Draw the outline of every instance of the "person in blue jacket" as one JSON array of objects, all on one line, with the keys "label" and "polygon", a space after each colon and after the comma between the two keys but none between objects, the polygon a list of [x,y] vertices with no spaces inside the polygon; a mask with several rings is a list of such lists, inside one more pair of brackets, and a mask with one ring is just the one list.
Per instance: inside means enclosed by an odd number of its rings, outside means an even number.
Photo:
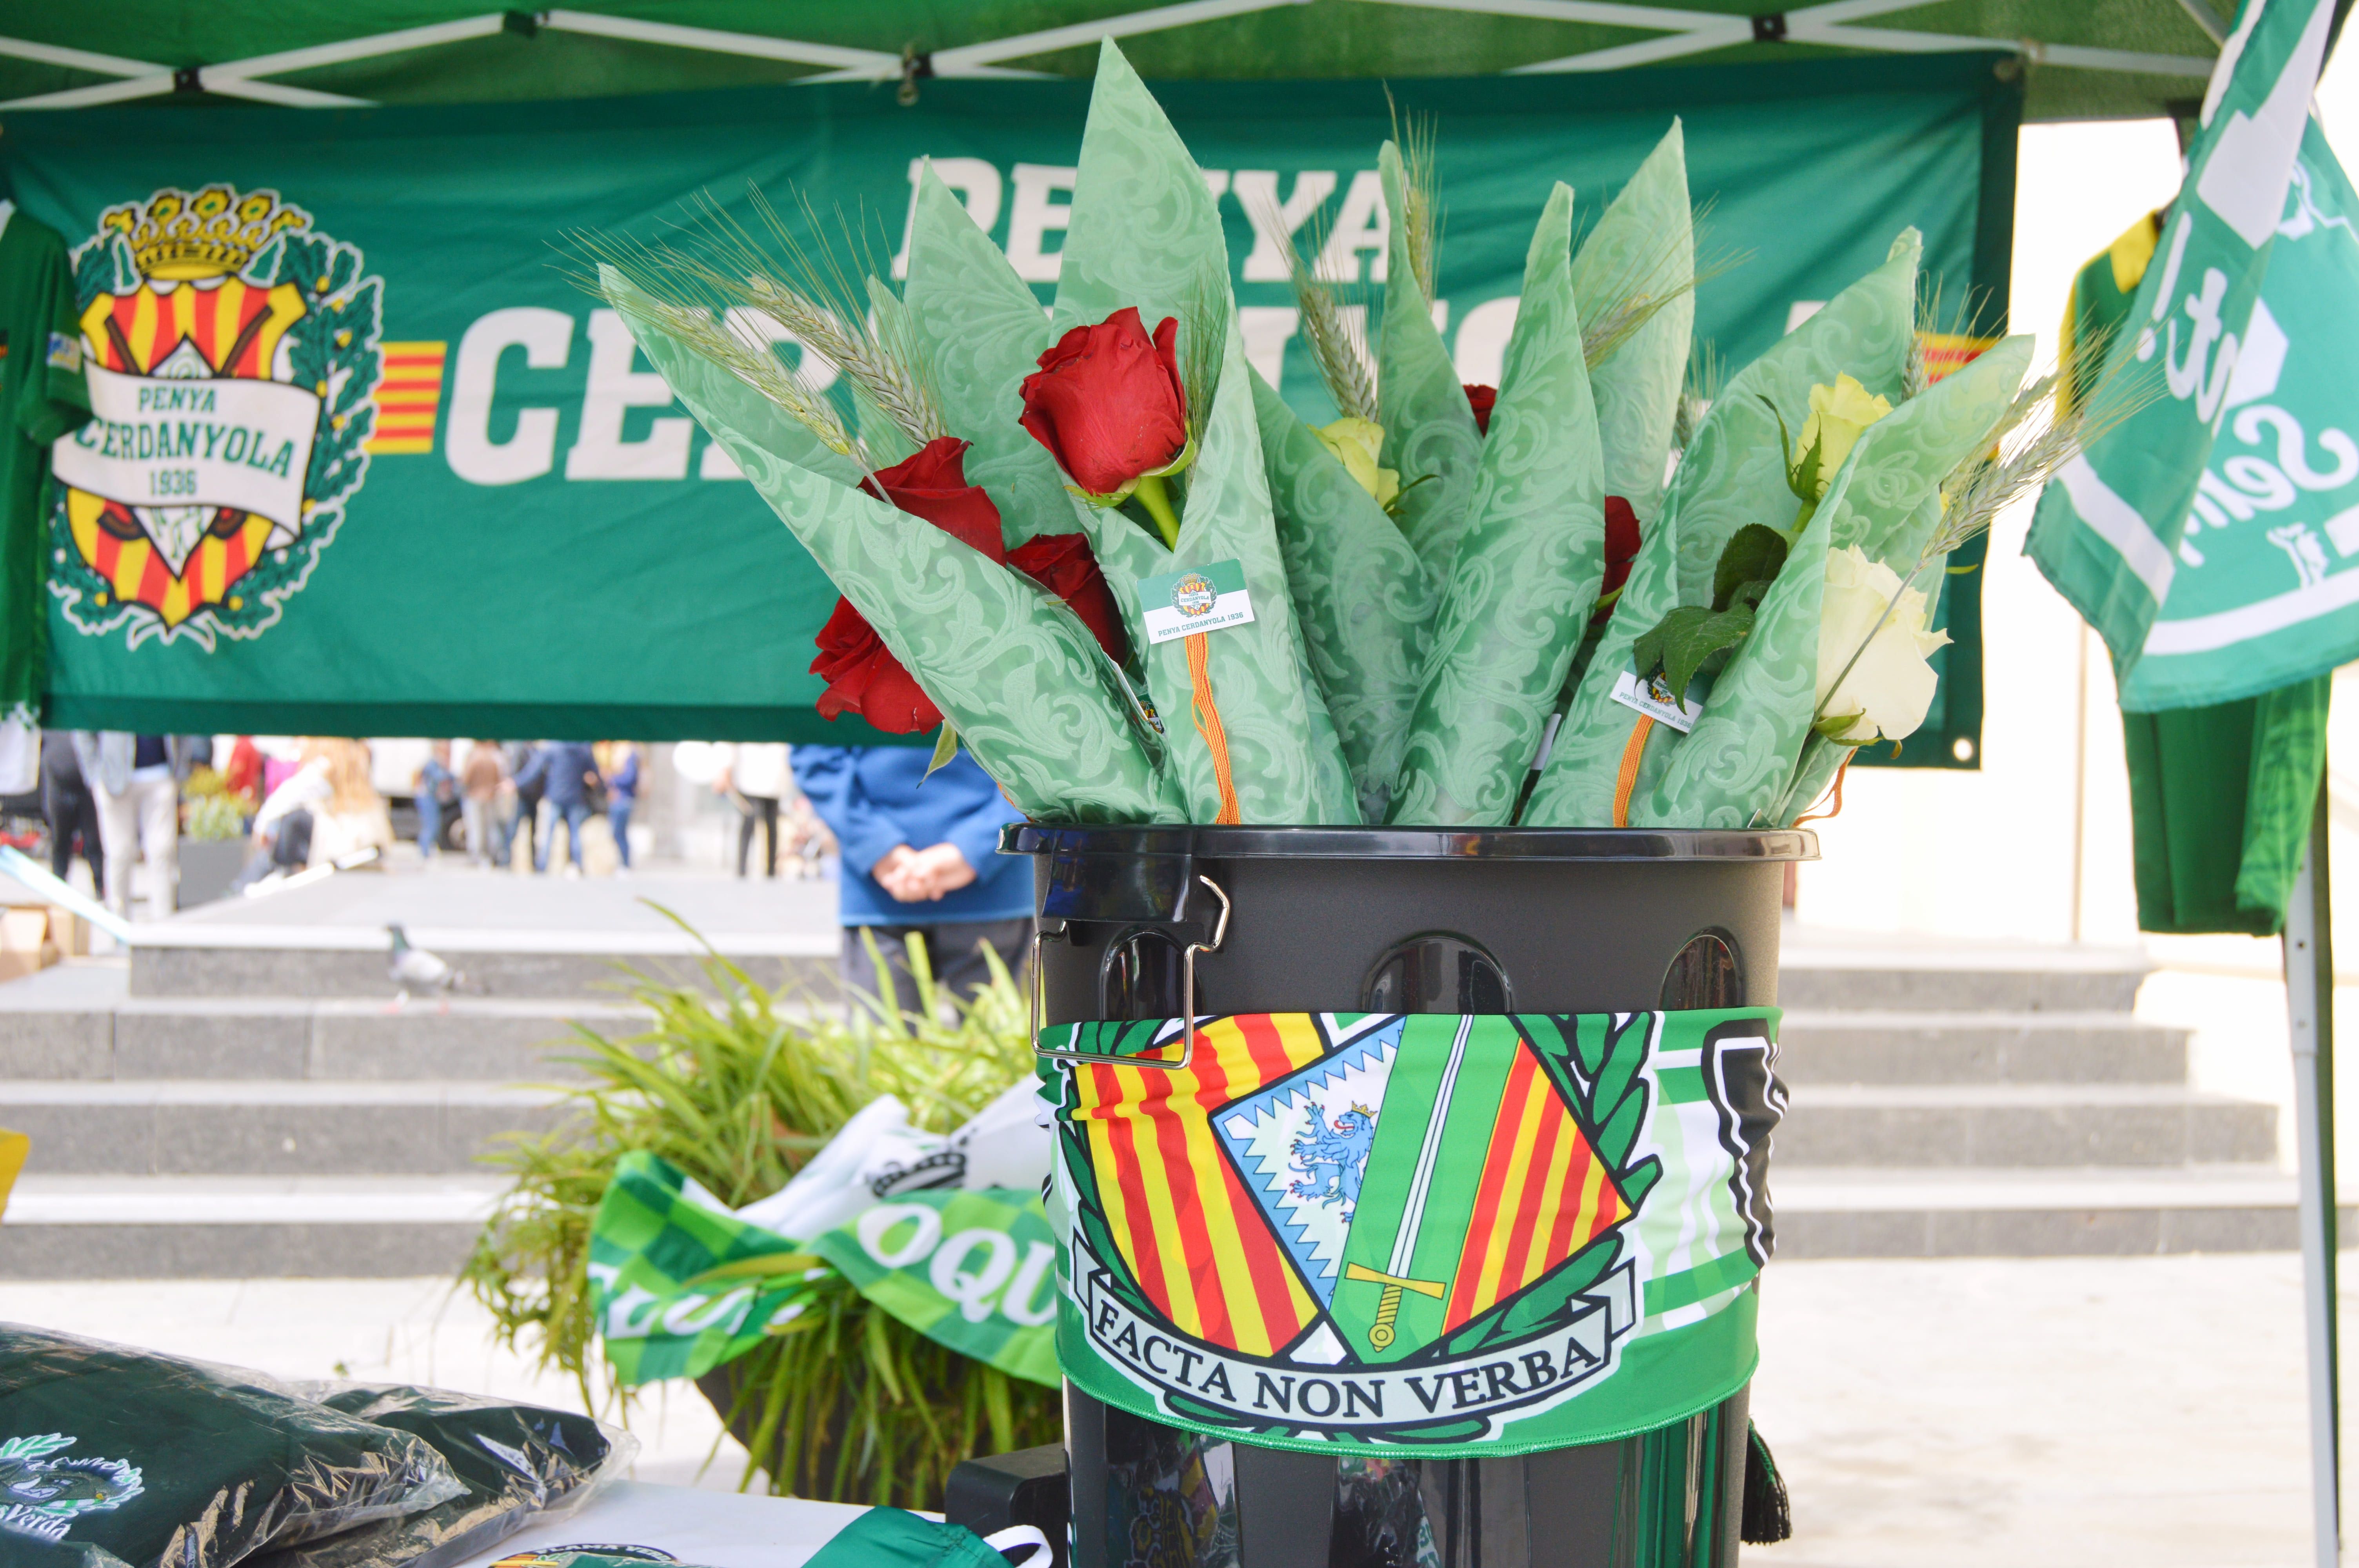
[{"label": "person in blue jacket", "polygon": [[841,975],[848,990],[886,1000],[862,935],[871,935],[891,970],[898,1006],[915,1006],[908,974],[907,941],[913,934],[922,937],[934,976],[955,994],[965,995],[989,980],[981,946],[988,944],[1013,972],[1026,960],[1032,932],[1033,886],[1030,860],[995,853],[1001,827],[1022,818],[973,758],[963,752],[929,778],[929,752],[922,748],[795,745],[790,757],[796,783],[839,842],[840,859]]},{"label": "person in blue jacket", "polygon": [[534,855],[536,873],[547,873],[555,822],[560,818],[567,824],[570,863],[564,874],[578,879],[583,871],[582,831],[590,812],[589,793],[603,787],[591,746],[582,741],[544,741],[516,778],[519,797],[533,786],[539,786],[548,812],[548,820],[540,826]]}]

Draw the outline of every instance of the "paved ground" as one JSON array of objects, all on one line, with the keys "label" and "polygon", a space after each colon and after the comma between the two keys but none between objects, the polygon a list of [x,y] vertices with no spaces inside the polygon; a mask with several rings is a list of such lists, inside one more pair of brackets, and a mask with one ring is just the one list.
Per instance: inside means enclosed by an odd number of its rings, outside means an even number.
[{"label": "paved ground", "polygon": [[[1790,1477],[1798,1534],[1791,1543],[1750,1553],[1768,1568],[2073,1568],[2124,1562],[2147,1568],[2296,1568],[2309,1560],[2297,1260],[2284,1254],[2209,1258],[1784,1263],[1772,1269],[1763,1306],[1764,1363],[1755,1396],[1756,1417]],[[575,1402],[575,1390],[489,1345],[483,1315],[441,1281],[0,1284],[0,1315],[289,1374],[403,1378]],[[734,1444],[697,1479],[719,1432],[711,1411],[683,1385],[646,1400],[631,1422],[644,1444],[639,1478],[733,1488],[744,1458]]]},{"label": "paved ground", "polygon": [[2143,1568],[2290,1568],[2309,1561],[2307,1455],[2298,1259],[2283,1253],[2213,1257],[1799,1262],[1774,1265],[1765,1281],[1763,1368],[1755,1389],[1755,1417],[1789,1476],[1798,1537],[1756,1557],[1777,1568],[1928,1568],[2138,1563]]}]

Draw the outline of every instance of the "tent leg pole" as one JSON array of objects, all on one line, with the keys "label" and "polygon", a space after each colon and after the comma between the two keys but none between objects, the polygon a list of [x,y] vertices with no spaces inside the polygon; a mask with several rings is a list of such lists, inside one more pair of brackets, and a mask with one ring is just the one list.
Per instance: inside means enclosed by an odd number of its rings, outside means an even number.
[{"label": "tent leg pole", "polygon": [[2336,1568],[2340,1558],[2338,1374],[2335,1314],[2338,1230],[2332,1136],[2332,1075],[2333,972],[2329,910],[2328,814],[2322,778],[2310,831],[2308,849],[2290,900],[2283,939],[2295,1085],[2303,1287],[2312,1471],[2315,1560],[2320,1568]]}]

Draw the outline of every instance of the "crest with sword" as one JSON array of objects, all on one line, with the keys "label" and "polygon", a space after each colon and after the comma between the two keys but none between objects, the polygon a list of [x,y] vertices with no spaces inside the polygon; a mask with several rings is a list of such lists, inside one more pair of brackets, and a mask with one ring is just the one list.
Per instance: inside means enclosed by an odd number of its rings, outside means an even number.
[{"label": "crest with sword", "polygon": [[1396,1324],[1404,1292],[1410,1292],[1438,1302],[1445,1297],[1450,1281],[1408,1278],[1447,1124],[1451,1100],[1474,1020],[1462,1016],[1449,1057],[1443,1069],[1424,1132],[1386,1269],[1381,1271],[1359,1263],[1347,1263],[1343,1276],[1346,1281],[1376,1283],[1382,1288],[1375,1316],[1366,1334],[1369,1345],[1379,1352],[1390,1347],[1397,1338]]}]

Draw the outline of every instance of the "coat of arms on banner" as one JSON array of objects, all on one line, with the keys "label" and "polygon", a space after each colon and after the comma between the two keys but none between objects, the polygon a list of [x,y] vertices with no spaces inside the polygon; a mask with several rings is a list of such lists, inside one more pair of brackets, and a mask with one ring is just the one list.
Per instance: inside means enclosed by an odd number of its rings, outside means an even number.
[{"label": "coat of arms on banner", "polygon": [[[1702,1325],[1736,1303],[1771,1244],[1765,1177],[1768,1134],[1781,1108],[1769,1014],[1736,1013],[1543,1015],[1236,1014],[1202,1022],[1187,1068],[1122,1065],[1119,1057],[1177,1044],[1179,1022],[1085,1023],[1052,1029],[1043,1042],[1109,1055],[1106,1065],[1060,1063],[1059,1203],[1070,1249],[1063,1363],[1074,1376],[1077,1352],[1119,1382],[1082,1379],[1101,1399],[1135,1390],[1160,1418],[1280,1444],[1353,1442],[1381,1448],[1586,1440],[1569,1407],[1609,1380],[1631,1346]],[[1750,1336],[1729,1330],[1669,1398],[1687,1398],[1750,1371]]]},{"label": "coat of arms on banner", "polygon": [[365,475],[380,368],[381,280],[364,275],[361,251],[314,231],[310,214],[269,191],[213,185],[196,191],[169,189],[103,212],[95,234],[72,254],[82,344],[95,418],[53,449],[58,489],[50,517],[50,584],[71,622],[88,634],[126,627],[128,641],[254,637],[277,622],[286,600],[304,586]]}]

